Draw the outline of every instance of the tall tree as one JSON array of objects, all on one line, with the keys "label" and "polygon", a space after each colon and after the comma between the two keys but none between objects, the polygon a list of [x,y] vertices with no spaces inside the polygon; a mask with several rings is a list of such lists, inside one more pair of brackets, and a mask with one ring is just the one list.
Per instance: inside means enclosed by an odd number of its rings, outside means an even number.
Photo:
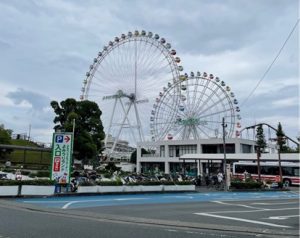
[{"label": "tall tree", "polygon": [[276,135],[277,137],[277,144],[279,147],[280,152],[288,152],[290,147],[286,146],[286,142],[285,133],[283,131],[281,123],[279,122],[277,129]]},{"label": "tall tree", "polygon": [[257,160],[258,176],[258,180],[262,179],[261,178],[261,173],[260,162],[261,152],[264,152],[266,146],[266,142],[264,133],[262,124],[259,124],[256,130],[256,137],[257,155]]},{"label": "tall tree", "polygon": [[53,122],[57,125],[53,126],[55,130],[62,130],[68,132],[73,132],[74,121],[75,122],[74,149],[74,157],[79,160],[83,160],[84,163],[94,162],[98,159],[98,155],[101,151],[103,149],[102,142],[105,136],[101,119],[100,118],[102,113],[97,104],[93,102],[87,100],[83,101],[77,101],[71,98],[69,98],[59,103],[52,100],[51,105],[56,115]]},{"label": "tall tree", "polygon": [[256,144],[257,146],[260,150],[260,152],[264,151],[264,150],[266,146],[266,142],[264,132],[262,125],[261,123],[257,128],[256,131]]},{"label": "tall tree", "polygon": [[[5,129],[4,125],[2,123],[0,126],[0,144],[4,144],[7,145],[11,144],[11,138],[12,130],[8,129]],[[5,159],[6,155],[12,152],[12,150],[10,149],[0,149],[0,157],[1,159]]]},{"label": "tall tree", "polygon": [[[135,152],[132,152],[130,159],[130,163],[132,163],[136,164],[137,158],[137,150],[133,151]],[[150,154],[150,152],[143,148],[141,150],[141,155],[148,154]]]}]

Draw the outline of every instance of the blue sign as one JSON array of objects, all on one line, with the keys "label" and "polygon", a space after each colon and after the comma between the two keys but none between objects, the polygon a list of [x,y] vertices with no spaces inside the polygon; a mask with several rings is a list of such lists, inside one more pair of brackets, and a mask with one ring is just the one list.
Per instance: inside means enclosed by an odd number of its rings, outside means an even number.
[{"label": "blue sign", "polygon": [[63,141],[63,137],[65,136],[61,135],[56,135],[55,142],[58,143],[62,143]]}]

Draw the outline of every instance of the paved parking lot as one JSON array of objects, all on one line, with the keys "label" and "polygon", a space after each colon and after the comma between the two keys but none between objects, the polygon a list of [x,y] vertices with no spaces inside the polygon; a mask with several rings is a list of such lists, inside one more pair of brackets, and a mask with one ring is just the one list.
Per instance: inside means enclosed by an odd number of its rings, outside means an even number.
[{"label": "paved parking lot", "polygon": [[299,230],[299,192],[241,192],[235,193],[231,192],[197,193],[134,194],[126,195],[75,196],[71,197],[36,198],[26,199],[17,199],[16,201],[20,204],[32,205],[48,209],[58,209],[72,215],[78,214],[89,217],[94,217],[125,222],[174,226],[176,229],[186,227],[197,229],[201,228],[228,231],[241,231],[249,233],[262,234],[284,235],[286,237],[291,237],[298,236]]}]

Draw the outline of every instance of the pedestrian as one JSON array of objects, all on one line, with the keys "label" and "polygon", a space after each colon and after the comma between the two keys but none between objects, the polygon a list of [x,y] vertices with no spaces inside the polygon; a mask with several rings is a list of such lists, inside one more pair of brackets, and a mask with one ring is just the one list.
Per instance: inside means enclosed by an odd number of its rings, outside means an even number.
[{"label": "pedestrian", "polygon": [[243,174],[244,174],[244,181],[246,181],[246,180],[249,176],[249,174],[246,169]]},{"label": "pedestrian", "polygon": [[221,184],[223,180],[223,176],[222,172],[219,172],[217,175],[218,183]]},{"label": "pedestrian", "polygon": [[205,183],[207,187],[208,187],[210,183],[209,174],[206,174],[205,177]]}]

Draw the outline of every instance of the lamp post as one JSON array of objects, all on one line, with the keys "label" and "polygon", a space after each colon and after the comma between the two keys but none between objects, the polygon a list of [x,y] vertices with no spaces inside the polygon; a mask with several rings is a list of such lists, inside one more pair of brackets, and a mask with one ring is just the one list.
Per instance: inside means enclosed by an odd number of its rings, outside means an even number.
[{"label": "lamp post", "polygon": [[229,190],[228,189],[227,184],[227,168],[226,164],[227,166],[226,155],[226,150],[225,135],[225,129],[227,126],[227,124],[225,124],[225,119],[223,116],[222,120],[223,136],[223,145],[224,159],[223,166],[225,181],[225,191]]}]

